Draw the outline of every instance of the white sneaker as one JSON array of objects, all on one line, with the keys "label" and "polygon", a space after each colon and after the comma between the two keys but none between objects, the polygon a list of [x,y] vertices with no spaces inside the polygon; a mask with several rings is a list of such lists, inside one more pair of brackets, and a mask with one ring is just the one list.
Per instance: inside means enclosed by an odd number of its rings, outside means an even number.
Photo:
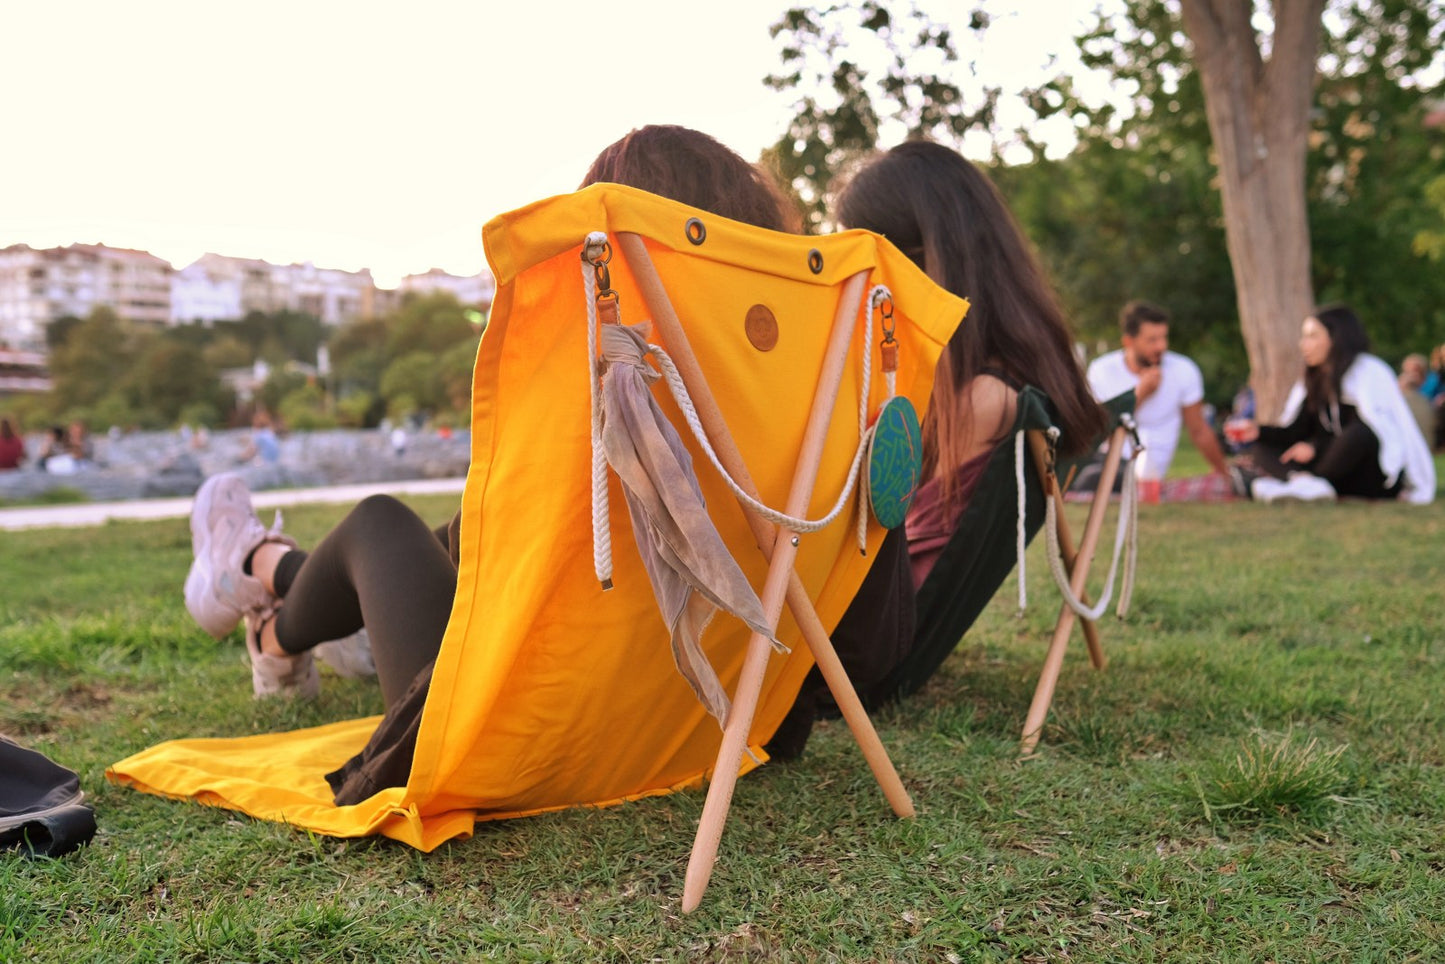
[{"label": "white sneaker", "polygon": [[329,666],[342,678],[365,678],[377,676],[367,631],[364,627],[351,636],[318,644],[312,651],[316,659]]},{"label": "white sneaker", "polygon": [[1285,488],[1287,483],[1269,476],[1260,476],[1250,483],[1250,494],[1253,500],[1268,504],[1274,501]]},{"label": "white sneaker", "polygon": [[218,640],[231,632],[247,613],[271,613],[277,604],[277,598],[256,578],[244,573],[243,566],[253,550],[264,542],[278,542],[294,548],[297,542],[281,534],[282,516],[278,510],[272,529],[266,529],[255,515],[246,482],[236,473],[224,473],[208,478],[197,493],[191,516],[194,560],[186,580],[184,592],[187,609],[200,626]]},{"label": "white sneaker", "polygon": [[1297,472],[1291,475],[1287,482],[1265,476],[1255,479],[1251,485],[1251,491],[1254,499],[1266,503],[1281,501],[1334,501],[1337,497],[1336,492],[1327,480],[1309,473]]},{"label": "white sneaker", "polygon": [[268,615],[247,613],[245,617],[246,629],[246,644],[252,672],[253,690],[256,697],[284,696],[314,699],[319,695],[319,677],[312,650],[293,656],[278,657],[263,653],[260,648],[259,633]]},{"label": "white sneaker", "polygon": [[1291,475],[1286,485],[1286,496],[1303,501],[1333,501],[1337,499],[1337,494],[1332,485],[1324,478],[1306,472],[1299,472]]}]

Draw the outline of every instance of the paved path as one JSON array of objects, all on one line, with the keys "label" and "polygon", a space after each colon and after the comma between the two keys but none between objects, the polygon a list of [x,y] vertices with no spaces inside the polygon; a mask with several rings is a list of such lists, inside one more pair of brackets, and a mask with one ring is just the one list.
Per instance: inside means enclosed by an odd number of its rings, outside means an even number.
[{"label": "paved path", "polygon": [[[81,527],[101,525],[111,520],[147,520],[189,517],[193,500],[187,497],[114,502],[103,502],[0,509],[0,531],[52,527]],[[461,493],[464,486],[464,478],[452,478],[360,484],[301,489],[280,489],[253,493],[253,503],[258,510],[307,503],[354,503],[371,494],[414,495]]]}]

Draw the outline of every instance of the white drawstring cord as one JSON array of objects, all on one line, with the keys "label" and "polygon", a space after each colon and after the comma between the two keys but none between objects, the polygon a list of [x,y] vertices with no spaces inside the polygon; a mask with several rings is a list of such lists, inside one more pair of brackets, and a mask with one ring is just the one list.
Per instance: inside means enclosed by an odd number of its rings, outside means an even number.
[{"label": "white drawstring cord", "polygon": [[1057,529],[1057,508],[1054,498],[1047,499],[1046,525],[1050,569],[1065,601],[1079,616],[1089,620],[1097,620],[1107,610],[1120,560],[1127,548],[1129,560],[1121,590],[1117,615],[1121,618],[1127,613],[1135,572],[1135,559],[1137,552],[1137,488],[1134,459],[1130,458],[1125,464],[1120,507],[1112,562],[1100,599],[1094,607],[1088,607],[1073,593],[1069,577],[1063,564]]},{"label": "white drawstring cord", "polygon": [[[773,509],[744,491],[722,464],[710,442],[685,385],[673,361],[660,346],[648,344],[648,352],[656,358],[670,390],[698,444],[734,495],[768,521],[798,533],[816,532],[833,522],[846,506],[861,473],[860,468],[876,426],[867,425],[868,401],[871,384],[871,349],[866,340],[863,352],[859,408],[860,439],[838,500],[826,515],[817,520],[795,517]],[[612,571],[606,460],[601,441],[603,419],[600,382],[598,377],[596,287],[592,263],[581,259],[588,320],[587,343],[591,405],[593,541],[595,573],[605,588],[610,588]],[[880,301],[892,296],[884,285],[875,285],[867,301],[869,318]],[[866,503],[860,486],[860,547],[866,545]],[[584,250],[606,244],[606,233],[598,231],[587,234]],[[895,390],[895,374],[887,373],[890,398]]]}]

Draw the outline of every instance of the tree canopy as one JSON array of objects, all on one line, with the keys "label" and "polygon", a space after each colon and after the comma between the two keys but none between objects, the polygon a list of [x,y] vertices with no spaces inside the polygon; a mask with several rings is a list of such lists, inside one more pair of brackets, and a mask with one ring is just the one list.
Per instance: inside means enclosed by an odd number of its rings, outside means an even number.
[{"label": "tree canopy", "polygon": [[[26,421],[65,422],[75,417],[101,427],[169,428],[184,421],[215,425],[246,422],[251,405],[266,408],[294,428],[317,428],[337,425],[374,426],[386,415],[407,416],[421,412],[464,424],[468,417],[471,372],[481,330],[452,295],[409,296],[394,313],[329,329],[313,316],[298,312],[252,313],[238,321],[159,328],[125,321],[109,308],[98,308],[86,317],[57,319],[48,330],[53,391],[25,403]],[[250,369],[260,360],[271,372],[250,402],[242,406],[220,376],[225,370]],[[315,369],[320,345],[326,344],[334,362],[329,380]]]},{"label": "tree canopy", "polygon": [[[1023,131],[1033,161],[1012,165],[1002,163],[995,112],[1000,94],[966,69],[1000,5],[983,0],[950,31],[918,12],[909,22],[928,27],[903,29],[876,4],[852,2],[790,11],[773,26],[784,70],[766,80],[777,89],[797,91],[798,117],[770,158],[815,212],[826,211],[828,182],[878,145],[885,119],[895,119],[893,140],[922,135],[961,148],[969,131],[996,147],[983,159],[1047,264],[1078,330],[1092,346],[1115,338],[1114,314],[1127,297],[1147,297],[1172,309],[1174,343],[1201,363],[1213,399],[1223,402],[1249,377],[1220,195],[1219,152],[1210,125],[1195,43],[1186,32],[1182,0],[1125,0],[1076,39],[1083,68],[1109,77],[1112,94],[1092,102],[1080,94],[1079,78],[1064,73],[1021,93],[1037,118],[1069,117],[1078,141],[1067,157],[1052,159]],[[1305,283],[1319,301],[1349,301],[1362,313],[1379,353],[1391,361],[1445,339],[1445,189],[1445,124],[1427,121],[1445,104],[1440,52],[1445,43],[1445,5],[1439,0],[1329,0],[1316,20],[1318,77],[1309,94],[1302,191],[1309,228]],[[1272,11],[1300,3],[1250,5],[1249,38],[1262,65],[1275,53]],[[864,70],[859,48],[876,42],[891,52],[885,69]],[[924,90],[939,92],[939,110],[925,115],[914,107]],[[1300,318],[1281,322],[1296,331]]]}]

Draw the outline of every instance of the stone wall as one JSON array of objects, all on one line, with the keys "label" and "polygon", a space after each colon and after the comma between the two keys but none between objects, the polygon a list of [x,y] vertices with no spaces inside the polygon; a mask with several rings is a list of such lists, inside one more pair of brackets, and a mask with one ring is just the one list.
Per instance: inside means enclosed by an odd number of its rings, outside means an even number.
[{"label": "stone wall", "polygon": [[135,432],[112,437],[96,436],[94,463],[67,475],[54,475],[36,468],[33,459],[43,444],[43,435],[26,436],[26,447],[31,459],[16,471],[0,471],[0,501],[33,501],[56,489],[77,490],[92,502],[193,495],[205,477],[224,471],[239,471],[253,491],[273,489],[465,476],[469,462],[470,436],[464,429],[444,438],[432,430],[408,432],[404,450],[395,452],[389,433],[381,430],[335,430],[290,433],[281,439],[279,463],[270,465],[240,460],[251,436],[248,429],[212,432],[203,443],[175,432]]}]

